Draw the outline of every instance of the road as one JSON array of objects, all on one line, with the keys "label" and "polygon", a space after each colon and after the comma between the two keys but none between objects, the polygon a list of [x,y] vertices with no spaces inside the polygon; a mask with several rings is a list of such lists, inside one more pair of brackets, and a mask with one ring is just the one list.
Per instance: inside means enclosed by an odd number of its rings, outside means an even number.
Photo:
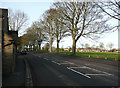
[{"label": "road", "polygon": [[37,53],[29,53],[26,55],[24,55],[24,58],[27,60],[30,67],[31,75],[32,73],[33,86],[118,86],[118,79],[120,76],[117,74],[119,74],[118,69],[118,63],[116,62],[108,61],[100,59],[96,59],[82,58],[75,56],[61,55],[57,54]]}]

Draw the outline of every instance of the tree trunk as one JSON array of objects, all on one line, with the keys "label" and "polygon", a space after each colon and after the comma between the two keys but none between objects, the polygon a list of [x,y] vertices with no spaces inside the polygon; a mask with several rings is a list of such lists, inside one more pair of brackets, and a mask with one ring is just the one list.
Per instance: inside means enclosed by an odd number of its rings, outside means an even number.
[{"label": "tree trunk", "polygon": [[50,43],[49,48],[49,52],[52,52],[52,42],[53,44],[52,40],[53,41],[51,37],[50,39]]},{"label": "tree trunk", "polygon": [[39,44],[39,48],[38,48],[40,52],[41,50],[41,44]]},{"label": "tree trunk", "polygon": [[75,38],[73,38],[73,42],[72,49],[72,55],[76,55],[76,43]]},{"label": "tree trunk", "polygon": [[57,40],[57,53],[59,53],[59,40]]}]

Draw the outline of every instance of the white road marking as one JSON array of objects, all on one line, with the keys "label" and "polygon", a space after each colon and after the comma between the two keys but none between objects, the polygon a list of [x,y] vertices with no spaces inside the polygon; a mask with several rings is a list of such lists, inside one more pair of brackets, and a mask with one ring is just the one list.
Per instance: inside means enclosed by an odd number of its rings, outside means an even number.
[{"label": "white road marking", "polygon": [[109,75],[107,74],[84,74],[87,75]]},{"label": "white road marking", "polygon": [[88,68],[85,66],[80,67],[76,66],[78,67],[68,67],[71,68]]},{"label": "white road marking", "polygon": [[62,65],[61,64],[54,61],[50,61],[58,65]]},{"label": "white road marking", "polygon": [[74,63],[67,61],[63,61],[66,62],[70,64],[74,64]]},{"label": "white road marking", "polygon": [[89,69],[94,70],[94,71],[103,73],[108,75],[112,75],[112,74],[102,71],[92,68],[85,66]]},{"label": "white road marking", "polygon": [[59,63],[62,64],[74,64],[72,63],[66,63],[62,62],[64,63]]},{"label": "white road marking", "polygon": [[[107,72],[102,71],[92,68],[91,68],[87,66],[83,66],[79,67],[77,64],[76,67],[68,67],[66,68],[72,71],[84,76],[88,78],[92,78],[89,76],[87,75],[114,75]],[[94,71],[103,73],[105,74],[98,74],[100,73],[96,74],[84,74],[80,72],[73,69],[71,68],[85,68],[90,69]],[[64,64],[75,64],[73,63],[68,61],[62,60],[57,60],[59,61],[63,61],[63,63],[58,63],[54,61],[50,61],[52,62],[59,65]],[[44,58],[42,59],[48,60],[50,59]],[[84,64],[87,65],[91,65],[89,64]],[[40,57],[41,59],[41,56],[37,56]],[[36,56],[38,55],[33,55]]]},{"label": "white road marking", "polygon": [[[102,71],[92,68],[91,68],[87,66],[84,66],[80,67],[68,67],[71,68],[82,68],[89,69],[100,73],[97,74],[86,74],[89,75],[112,75],[112,74]],[[103,74],[98,74],[101,73]]]},{"label": "white road marking", "polygon": [[66,68],[74,72],[84,76],[88,78],[92,78],[91,77],[84,74],[75,70],[68,67]]},{"label": "white road marking", "polygon": [[45,60],[49,60],[50,59],[44,58]]},{"label": "white road marking", "polygon": [[87,65],[92,65],[90,64],[84,64]]}]

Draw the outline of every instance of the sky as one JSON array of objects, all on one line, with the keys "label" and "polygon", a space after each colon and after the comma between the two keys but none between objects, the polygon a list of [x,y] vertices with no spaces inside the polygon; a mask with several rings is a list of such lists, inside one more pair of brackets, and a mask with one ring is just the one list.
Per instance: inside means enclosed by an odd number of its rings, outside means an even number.
[{"label": "sky", "polygon": [[[43,0],[38,2],[36,1],[32,2],[28,1],[30,2],[14,2],[15,1],[13,0],[13,2],[9,2],[10,1],[6,0],[3,3],[1,0],[0,5],[0,7],[5,8],[16,10],[20,10],[25,12],[28,16],[29,19],[27,24],[29,24],[25,27],[22,27],[24,28],[20,31],[22,35],[22,31],[23,31],[32,24],[32,22],[39,20],[42,16],[42,15],[45,11],[49,9],[52,4],[52,2],[48,0],[49,1],[44,0],[43,2]],[[100,35],[103,37],[95,41],[87,40],[89,39],[82,38],[77,41],[77,48],[83,47],[80,45],[83,44],[87,43],[91,46],[94,45],[99,46],[99,43],[102,42],[103,42],[106,49],[107,49],[106,45],[109,43],[113,43],[114,47],[113,45],[113,48],[118,48],[118,31],[117,31],[110,33],[105,33],[104,35]],[[61,40],[60,44],[60,48],[63,47],[63,48],[67,48],[72,46],[72,39],[71,37],[67,37],[65,38],[62,40]],[[112,20],[108,23],[111,25],[115,25],[119,23],[115,20]],[[53,44],[54,47],[56,47],[56,40]]]}]

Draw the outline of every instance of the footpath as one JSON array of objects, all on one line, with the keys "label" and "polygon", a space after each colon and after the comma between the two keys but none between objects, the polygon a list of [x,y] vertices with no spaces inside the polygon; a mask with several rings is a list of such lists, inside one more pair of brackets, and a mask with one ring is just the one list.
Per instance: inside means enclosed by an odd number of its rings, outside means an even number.
[{"label": "footpath", "polygon": [[25,72],[25,68],[24,61],[24,56],[18,56],[17,60],[16,61],[16,65],[15,72],[12,73],[12,74],[5,76],[3,76],[2,81],[3,79],[2,84],[2,88],[10,88],[8,87],[12,88],[10,87],[15,88],[24,88],[25,87],[24,84],[25,86],[24,80],[25,76],[24,78],[25,74],[24,76]]}]

